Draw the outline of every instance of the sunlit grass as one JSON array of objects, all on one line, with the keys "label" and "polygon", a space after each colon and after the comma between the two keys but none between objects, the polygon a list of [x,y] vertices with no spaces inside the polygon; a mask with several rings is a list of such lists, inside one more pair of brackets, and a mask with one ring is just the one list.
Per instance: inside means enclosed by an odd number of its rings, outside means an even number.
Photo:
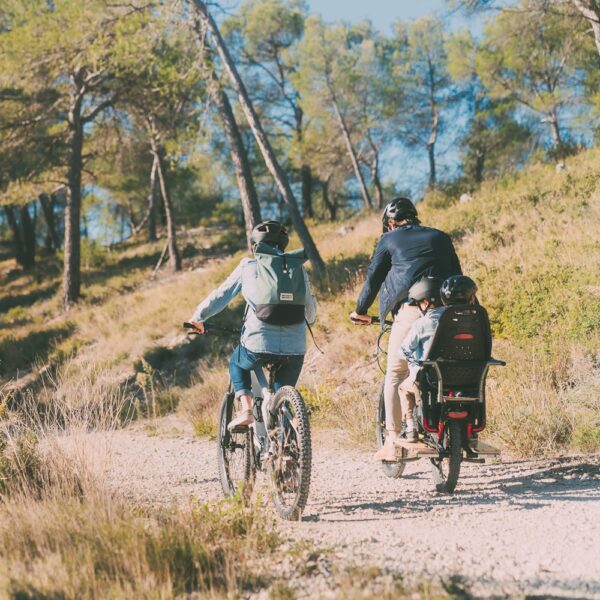
[{"label": "sunlit grass", "polygon": [[[567,171],[556,173],[552,165],[533,165],[521,174],[486,183],[467,204],[451,199],[426,199],[420,208],[423,223],[441,228],[453,234],[464,270],[479,283],[479,297],[489,311],[496,339],[496,355],[510,365],[491,374],[489,385],[489,432],[505,447],[524,455],[549,453],[569,449],[594,450],[598,445],[598,407],[588,398],[597,397],[597,381],[585,376],[598,370],[600,318],[600,186],[600,150],[590,150],[571,160]],[[163,271],[156,280],[149,280],[151,268],[117,269],[114,264],[136,264],[137,258],[155,254],[157,247],[140,244],[126,248],[121,255],[111,257],[109,278],[88,283],[86,300],[68,315],[61,315],[54,296],[13,311],[1,318],[11,326],[0,335],[0,351],[12,361],[28,361],[37,350],[45,360],[62,362],[73,356],[81,369],[102,367],[117,380],[144,371],[138,367],[147,359],[165,386],[177,385],[165,406],[178,404],[202,435],[215,433],[211,426],[226,382],[225,359],[234,340],[202,339],[182,351],[179,327],[200,300],[227,276],[244,253],[194,265],[199,268],[172,276]],[[340,223],[313,223],[310,228],[329,269],[326,277],[312,282],[319,299],[319,318],[314,332],[326,355],[322,356],[310,342],[302,382],[307,394],[324,406],[314,411],[316,422],[345,427],[367,442],[372,434],[372,410],[381,377],[372,355],[378,328],[356,328],[348,321],[381,228],[378,213]],[[8,294],[36,292],[36,285],[31,275],[9,281]],[[182,367],[199,359],[197,371],[182,378]],[[63,337],[51,335],[69,324],[70,328]],[[45,336],[43,344],[34,343],[36,335]],[[239,307],[235,317],[219,316],[234,321],[240,317]]]}]

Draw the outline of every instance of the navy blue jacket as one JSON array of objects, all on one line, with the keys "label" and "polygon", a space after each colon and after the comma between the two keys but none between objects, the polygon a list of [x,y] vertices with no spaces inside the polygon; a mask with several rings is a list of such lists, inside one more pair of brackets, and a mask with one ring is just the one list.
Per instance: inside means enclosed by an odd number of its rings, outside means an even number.
[{"label": "navy blue jacket", "polygon": [[436,229],[417,225],[407,225],[383,234],[377,246],[367,273],[367,278],[359,296],[356,309],[357,314],[366,314],[379,293],[380,315],[382,319],[391,311],[395,311],[407,298],[409,288],[417,281],[426,276],[435,276],[444,279],[456,274],[462,274],[460,263],[450,238],[447,234]]}]

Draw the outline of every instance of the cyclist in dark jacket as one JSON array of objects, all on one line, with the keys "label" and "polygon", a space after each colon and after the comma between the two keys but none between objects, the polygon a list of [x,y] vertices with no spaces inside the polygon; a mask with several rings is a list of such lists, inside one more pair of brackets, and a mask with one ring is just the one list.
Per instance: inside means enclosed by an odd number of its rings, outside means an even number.
[{"label": "cyclist in dark jacket", "polygon": [[418,307],[407,305],[408,290],[414,283],[426,276],[438,277],[443,280],[453,275],[463,273],[450,237],[444,232],[420,224],[416,208],[408,198],[397,198],[386,206],[383,215],[384,232],[377,246],[367,273],[367,278],[358,298],[356,309],[351,316],[355,323],[365,325],[371,324],[371,317],[366,314],[379,292],[379,304],[382,321],[391,311],[394,316],[388,351],[388,363],[384,390],[387,434],[386,443],[376,456],[380,460],[393,460],[395,456],[394,441],[400,435],[402,420],[399,392],[399,386],[408,375],[408,364],[399,354],[400,346],[414,323],[421,315]]}]

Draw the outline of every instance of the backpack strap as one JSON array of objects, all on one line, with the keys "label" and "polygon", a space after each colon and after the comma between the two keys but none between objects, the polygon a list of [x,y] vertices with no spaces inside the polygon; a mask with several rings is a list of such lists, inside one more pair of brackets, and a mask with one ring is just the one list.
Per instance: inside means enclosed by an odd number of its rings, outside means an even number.
[{"label": "backpack strap", "polygon": [[305,322],[312,339],[313,342],[316,348],[321,354],[325,354],[323,350],[319,347],[317,343],[312,329],[311,326],[306,318],[305,317]]}]

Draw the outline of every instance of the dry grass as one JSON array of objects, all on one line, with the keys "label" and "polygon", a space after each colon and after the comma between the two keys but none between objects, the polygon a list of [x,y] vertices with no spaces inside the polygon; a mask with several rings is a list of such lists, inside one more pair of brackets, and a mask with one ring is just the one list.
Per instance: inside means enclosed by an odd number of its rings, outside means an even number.
[{"label": "dry grass", "polygon": [[137,511],[105,495],[84,499],[46,499],[33,503],[20,498],[5,502],[0,509],[0,593],[3,597],[84,599],[99,598],[176,598],[185,594],[200,593],[205,597],[219,597],[260,588],[264,583],[253,563],[261,554],[271,552],[278,542],[260,511],[245,506],[239,501],[232,501],[213,506],[197,505],[187,510]]},{"label": "dry grass", "polygon": [[221,399],[227,390],[228,380],[228,372],[227,363],[221,361],[208,365],[204,364],[199,368],[197,381],[190,387],[182,391],[180,406],[181,411],[189,418],[197,435],[215,437],[217,429],[218,415]]},{"label": "dry grass", "polygon": [[[591,150],[572,159],[567,172],[556,173],[551,165],[532,165],[524,173],[485,184],[470,203],[460,204],[448,198],[427,198],[420,209],[423,221],[452,233],[465,271],[478,281],[481,300],[490,313],[497,343],[495,353],[510,366],[493,372],[489,384],[489,430],[504,446],[521,455],[537,455],[570,450],[595,451],[600,449],[597,398],[598,382],[592,375],[600,363],[600,228],[600,150]],[[205,264],[204,268],[147,282],[148,270],[141,269],[125,274],[113,269],[111,277],[88,292],[95,299],[86,301],[68,316],[69,332],[49,342],[50,354],[63,361],[74,352],[81,369],[100,367],[116,382],[129,374],[147,359],[154,370],[175,375],[159,379],[159,412],[179,404],[201,434],[214,434],[213,422],[226,381],[224,360],[229,345],[220,340],[201,340],[179,357],[169,352],[179,325],[203,296],[227,275],[242,255],[238,255]],[[326,353],[323,358],[311,345],[301,381],[318,422],[346,427],[354,438],[371,442],[373,411],[381,377],[371,355],[377,328],[355,328],[345,318],[352,309],[381,227],[378,214],[351,223],[311,224],[315,239],[330,269],[326,278],[313,282],[319,298],[320,317],[314,332]],[[35,328],[41,329],[43,346],[50,327],[59,330],[67,325],[66,316],[47,322],[57,312],[54,298],[34,303],[31,310],[14,312],[8,333],[28,357]],[[9,294],[18,294],[33,283],[10,281]],[[128,248],[129,258],[153,251],[147,246]],[[198,370],[181,379],[182,368],[198,359]],[[345,236],[338,233],[343,225],[355,227]],[[73,393],[77,393],[78,378],[71,378]],[[5,337],[5,347],[13,349],[15,345]],[[196,239],[197,244],[215,242]],[[162,359],[152,362],[150,354]]]},{"label": "dry grass", "polygon": [[82,392],[97,392],[88,402],[56,393],[49,397],[44,411],[32,401],[27,401],[12,410],[5,409],[0,441],[0,598],[60,598],[72,600],[99,598],[174,598],[196,593],[204,597],[220,597],[238,595],[264,587],[266,580],[257,562],[279,546],[271,518],[258,505],[248,507],[239,498],[213,505],[194,503],[186,509],[140,509],[105,491],[97,465],[103,462],[94,450],[93,462],[78,436],[94,430],[110,431],[120,426],[127,399],[110,387],[101,388],[102,373],[98,373],[95,381],[80,379]]}]

